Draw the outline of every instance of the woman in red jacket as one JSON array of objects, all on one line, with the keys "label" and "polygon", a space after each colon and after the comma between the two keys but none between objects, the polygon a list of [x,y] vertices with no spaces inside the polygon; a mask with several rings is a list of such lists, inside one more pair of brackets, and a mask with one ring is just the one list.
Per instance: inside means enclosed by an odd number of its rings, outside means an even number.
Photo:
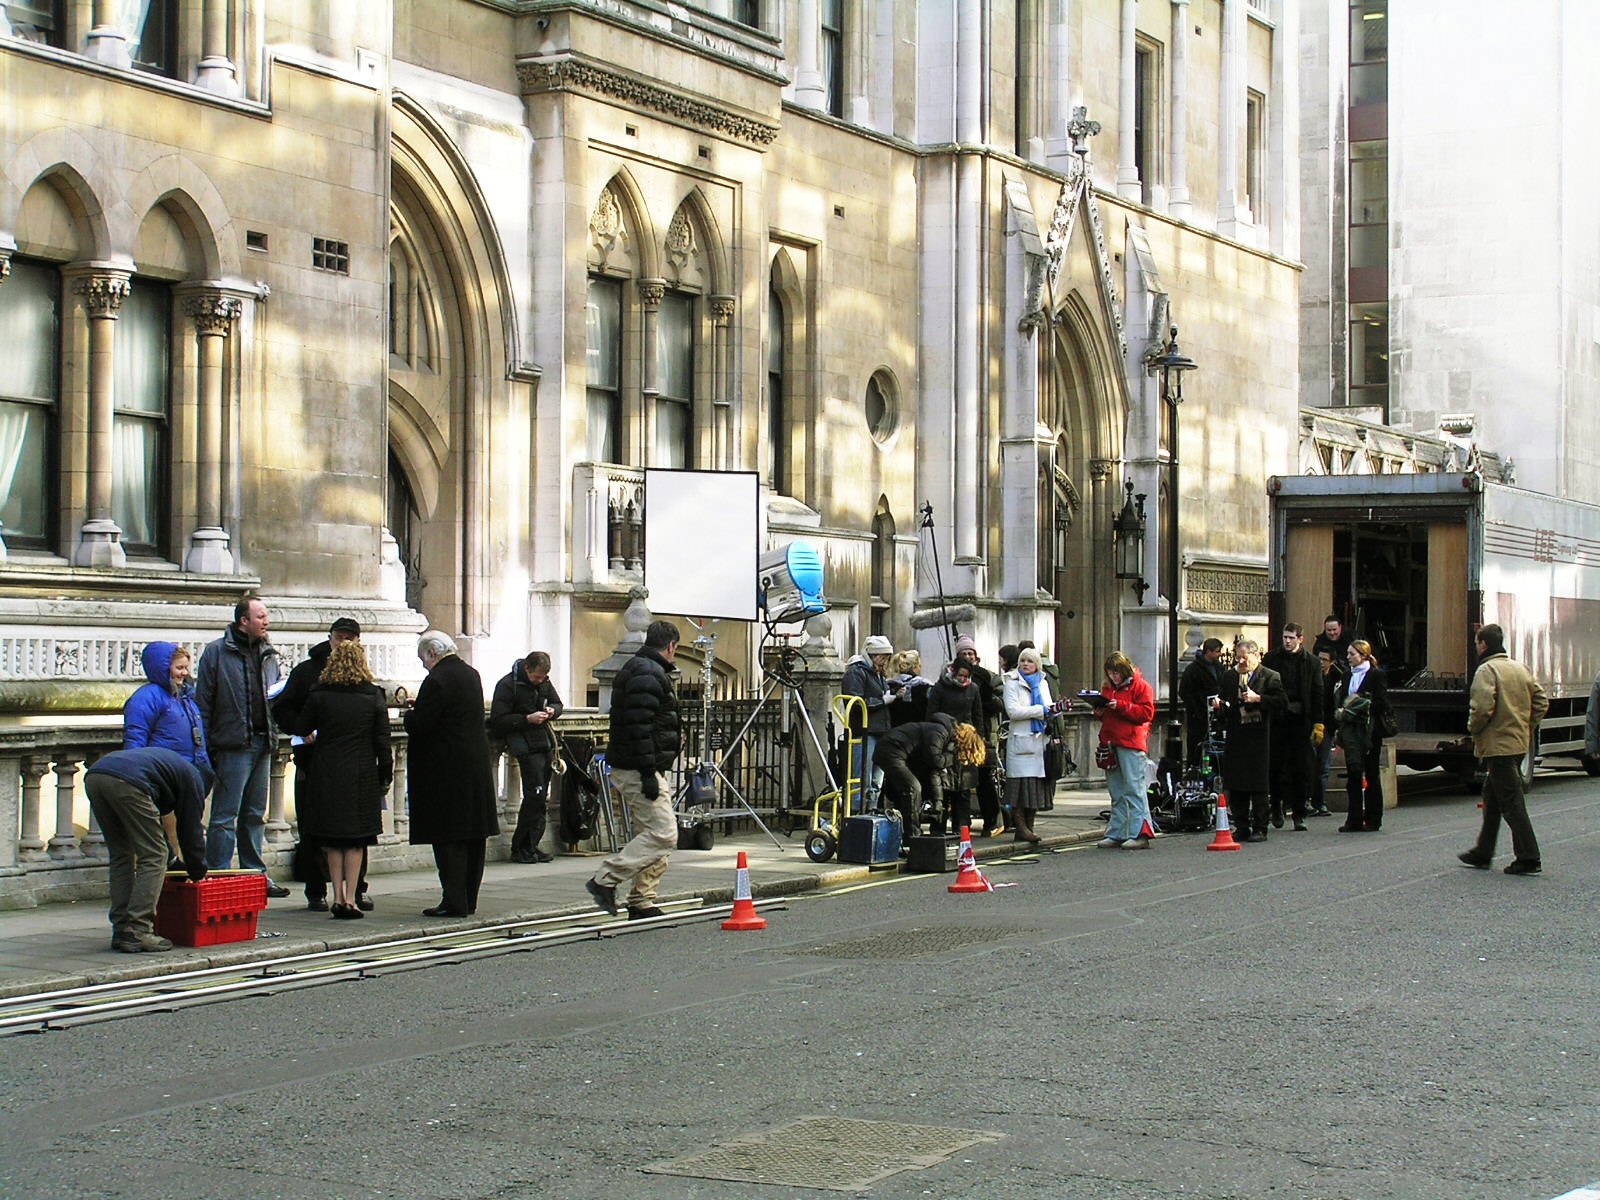
[{"label": "woman in red jacket", "polygon": [[1106,837],[1097,844],[1102,848],[1147,848],[1150,842],[1144,832],[1149,816],[1146,775],[1146,754],[1148,731],[1156,711],[1152,688],[1125,654],[1117,651],[1107,657],[1104,664],[1106,681],[1094,706],[1101,723],[1099,744],[1110,749],[1113,761],[1106,771],[1112,806]]}]

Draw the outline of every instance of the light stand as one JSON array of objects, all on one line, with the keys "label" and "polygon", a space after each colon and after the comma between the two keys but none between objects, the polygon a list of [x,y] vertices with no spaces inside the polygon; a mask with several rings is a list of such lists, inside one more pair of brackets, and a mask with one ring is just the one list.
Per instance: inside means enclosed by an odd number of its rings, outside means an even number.
[{"label": "light stand", "polygon": [[[920,528],[928,532],[941,614],[945,613],[946,604],[942,584],[942,575],[937,548],[936,532],[931,502],[925,501],[919,510],[921,519]],[[954,661],[954,644],[951,635],[951,625],[947,622],[941,626],[946,646],[945,662]]]},{"label": "light stand", "polygon": [[[828,757],[800,694],[801,683],[793,676],[793,669],[801,654],[775,627],[786,618],[769,618],[765,620],[767,637],[780,642],[778,667],[766,669],[767,678],[758,701],[741,727],[713,763],[710,754],[709,698],[702,700],[706,715],[703,733],[701,767],[707,767],[739,804],[739,808],[695,809],[696,822],[748,815],[782,852],[786,847],[763,821],[724,770],[724,765],[746,736],[768,701],[782,689],[786,706],[792,697],[826,776],[830,791],[839,790],[828,762]],[[691,793],[692,771],[675,798],[674,807],[682,809],[684,799]],[[709,696],[711,660],[708,652],[703,670],[706,696]],[[707,638],[714,644],[715,634],[696,639],[696,646]]]},{"label": "light stand", "polygon": [[1178,706],[1179,685],[1178,612],[1180,591],[1179,484],[1180,480],[1179,437],[1179,407],[1183,401],[1182,380],[1185,373],[1197,369],[1197,364],[1179,350],[1176,325],[1170,327],[1169,344],[1152,362],[1159,375],[1161,397],[1167,418],[1168,482],[1164,517],[1165,567],[1168,607],[1167,631],[1169,716],[1163,756],[1173,763],[1182,763],[1182,729]]}]

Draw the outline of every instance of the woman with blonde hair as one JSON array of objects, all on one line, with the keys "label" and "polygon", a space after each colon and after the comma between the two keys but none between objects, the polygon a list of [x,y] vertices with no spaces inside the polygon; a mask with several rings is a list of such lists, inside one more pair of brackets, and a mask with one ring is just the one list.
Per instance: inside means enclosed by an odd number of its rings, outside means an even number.
[{"label": "woman with blonde hair", "polygon": [[1003,701],[1010,728],[1006,748],[1004,800],[1013,812],[1014,840],[1035,844],[1042,840],[1031,827],[1035,813],[1053,808],[1054,781],[1046,779],[1045,750],[1049,740],[1048,719],[1060,712],[1062,707],[1052,695],[1044,674],[1040,652],[1031,646],[1018,651],[1017,666],[1004,675]]},{"label": "woman with blonde hair", "polygon": [[358,919],[364,915],[354,902],[365,848],[375,844],[382,827],[383,802],[391,782],[393,766],[388,712],[384,693],[375,685],[360,642],[348,641],[334,647],[292,730],[314,744],[311,769],[298,818],[302,835],[323,846],[333,893],[331,911],[335,919]]}]

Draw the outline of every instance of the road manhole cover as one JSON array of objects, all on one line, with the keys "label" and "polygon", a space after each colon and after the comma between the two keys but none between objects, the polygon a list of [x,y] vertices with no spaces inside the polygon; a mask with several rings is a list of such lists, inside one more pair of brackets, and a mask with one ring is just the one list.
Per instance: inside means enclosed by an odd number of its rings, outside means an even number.
[{"label": "road manhole cover", "polygon": [[1009,927],[959,925],[919,927],[890,930],[859,938],[800,949],[793,953],[837,959],[909,959],[1036,932],[1038,930]]},{"label": "road manhole cover", "polygon": [[1000,1140],[1002,1135],[980,1131],[888,1122],[810,1116],[770,1130],[748,1134],[684,1158],[646,1165],[644,1172],[835,1191],[861,1191],[894,1173],[931,1168],[970,1146]]}]

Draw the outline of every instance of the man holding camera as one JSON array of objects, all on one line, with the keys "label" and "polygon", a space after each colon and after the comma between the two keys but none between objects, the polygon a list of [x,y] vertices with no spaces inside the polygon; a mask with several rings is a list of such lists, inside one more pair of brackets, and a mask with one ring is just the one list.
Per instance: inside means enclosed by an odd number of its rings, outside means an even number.
[{"label": "man holding camera", "polygon": [[635,835],[620,851],[606,858],[586,886],[595,903],[608,913],[617,914],[616,888],[621,882],[632,881],[627,901],[630,920],[662,916],[654,898],[677,841],[677,823],[664,774],[677,759],[681,748],[675,658],[680,634],[672,622],[658,619],[647,628],[644,645],[618,672],[613,683],[607,756],[612,777],[628,808]]},{"label": "man holding camera", "polygon": [[539,848],[546,829],[547,794],[555,745],[551,724],[565,708],[549,677],[551,659],[547,652],[533,651],[517,663],[511,673],[496,683],[488,719],[489,734],[504,741],[507,753],[517,760],[521,781],[522,801],[510,849],[511,861],[519,863],[550,863],[553,856]]}]

